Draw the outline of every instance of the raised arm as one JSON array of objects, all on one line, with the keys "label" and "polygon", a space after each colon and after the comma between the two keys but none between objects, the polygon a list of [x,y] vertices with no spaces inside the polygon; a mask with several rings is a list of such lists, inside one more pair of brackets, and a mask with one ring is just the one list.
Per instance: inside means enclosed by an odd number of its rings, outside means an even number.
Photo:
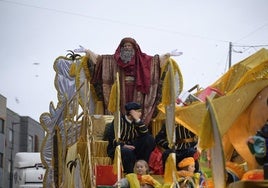
[{"label": "raised arm", "polygon": [[172,56],[179,56],[183,55],[183,52],[179,52],[176,48],[175,50],[173,50],[170,52],[164,54],[160,56],[160,65],[162,68],[165,64],[168,58],[170,58]]},{"label": "raised arm", "polygon": [[95,53],[90,50],[85,48],[81,45],[79,45],[79,48],[75,49],[74,50],[75,53],[85,53],[87,57],[91,59],[94,64],[96,64],[97,59],[99,55]]}]

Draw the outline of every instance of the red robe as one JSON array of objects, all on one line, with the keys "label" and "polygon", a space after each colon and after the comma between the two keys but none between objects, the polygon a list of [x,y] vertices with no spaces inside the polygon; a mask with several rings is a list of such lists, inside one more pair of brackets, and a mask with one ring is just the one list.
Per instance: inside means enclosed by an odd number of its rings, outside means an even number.
[{"label": "red robe", "polygon": [[[123,42],[121,42],[114,55],[102,55],[98,57],[95,69],[94,69],[91,82],[95,87],[99,100],[103,100],[104,104],[105,114],[110,114],[107,110],[108,103],[111,90],[113,84],[116,78],[116,73],[119,72],[120,84],[120,98],[121,112],[125,113],[124,105],[128,102],[136,102],[142,105],[143,109],[143,120],[147,125],[151,120],[151,119],[155,114],[156,107],[159,103],[161,99],[161,86],[160,75],[161,71],[160,64],[160,60],[158,55],[152,56],[147,55],[144,53],[142,53],[137,43],[134,43],[135,53],[135,57],[131,61],[127,63],[123,63],[120,58],[120,49],[122,46]],[[134,40],[132,39],[126,38],[122,40]],[[134,78],[134,80],[132,79],[129,80],[129,78]]]}]

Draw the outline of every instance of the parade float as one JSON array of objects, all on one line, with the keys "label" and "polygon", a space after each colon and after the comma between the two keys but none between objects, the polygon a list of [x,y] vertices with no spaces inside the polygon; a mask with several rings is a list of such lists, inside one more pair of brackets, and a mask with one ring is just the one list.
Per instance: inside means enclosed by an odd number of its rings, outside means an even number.
[{"label": "parade float", "polygon": [[[189,95],[182,105],[177,105],[178,97],[182,89],[182,85],[176,85],[182,81],[182,77],[176,66],[176,62],[170,58],[165,67],[162,91],[162,99],[158,106],[158,114],[151,120],[152,134],[156,135],[163,121],[167,119],[169,140],[172,147],[174,134],[173,134],[175,122],[184,126],[199,136],[199,149],[211,158],[211,174],[205,186],[218,188],[231,187],[253,187],[267,187],[268,183],[263,177],[263,172],[256,163],[246,144],[246,139],[262,127],[268,118],[268,50],[262,49],[253,55],[234,65],[221,77],[210,85],[204,88],[199,88],[195,91],[189,90]],[[118,125],[119,109],[119,82],[118,74],[114,75],[115,98],[109,114],[102,114],[103,107],[100,101],[96,100],[96,93],[93,86],[90,82],[89,72],[85,69],[88,60],[81,56],[70,51],[67,55],[56,58],[53,66],[56,73],[54,83],[57,93],[58,100],[56,106],[52,101],[49,106],[49,111],[40,115],[40,123],[46,132],[46,136],[42,144],[41,155],[42,163],[46,166],[46,171],[43,186],[48,188],[53,187],[85,187],[89,188],[110,186],[123,176],[120,169],[120,159],[115,163],[106,154],[107,141],[104,136],[105,128],[113,119]],[[247,179],[243,181],[243,174],[259,168],[258,172],[262,173],[262,177],[257,180]],[[229,170],[239,178],[235,182],[227,183],[226,170]],[[241,170],[236,172],[235,164]],[[162,177],[158,175],[160,182]],[[121,131],[117,129],[115,132]]]}]

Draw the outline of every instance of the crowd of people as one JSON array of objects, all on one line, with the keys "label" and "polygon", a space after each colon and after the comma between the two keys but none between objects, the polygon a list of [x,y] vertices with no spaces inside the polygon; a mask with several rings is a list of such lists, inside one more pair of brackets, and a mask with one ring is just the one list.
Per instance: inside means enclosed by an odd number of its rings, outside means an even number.
[{"label": "crowd of people", "polygon": [[[157,148],[162,148],[160,155],[163,168],[169,154],[173,152],[173,149],[169,148],[167,144],[167,139],[165,131],[165,124],[161,129],[158,135],[154,138],[151,133],[148,126],[151,120],[156,114],[157,106],[161,101],[161,92],[162,86],[161,69],[169,57],[182,55],[182,52],[173,51],[162,55],[157,54],[153,56],[143,53],[135,39],[128,37],[122,39],[114,54],[110,55],[99,55],[81,46],[74,52],[85,52],[88,59],[88,71],[92,74],[91,82],[96,90],[98,96],[98,100],[103,102],[103,109],[107,109],[102,113],[108,114],[107,110],[112,86],[115,80],[115,73],[118,72],[120,80],[120,111],[122,114],[120,118],[120,138],[118,141],[115,136],[114,121],[107,127],[106,136],[108,143],[107,152],[108,156],[114,159],[116,147],[120,145],[121,156],[124,175],[133,174],[135,169],[142,165],[145,166],[148,174],[150,168],[148,164],[150,159],[151,153]],[[178,125],[176,129],[176,135],[177,139],[175,152],[177,156],[176,161],[177,165],[185,157],[194,157],[196,153],[197,136],[182,126]],[[195,157],[195,169],[199,169],[197,159]],[[153,188],[158,186],[151,185]]]},{"label": "crowd of people", "polygon": [[[151,120],[157,114],[157,106],[161,101],[161,90],[163,78],[161,78],[161,69],[169,57],[182,55],[182,52],[173,51],[162,55],[148,55],[142,52],[137,42],[132,38],[128,37],[122,39],[114,54],[110,55],[99,55],[81,46],[74,51],[79,53],[84,52],[88,60],[87,67],[83,67],[91,74],[91,82],[94,86],[99,100],[103,103],[104,114],[109,114],[108,109],[109,98],[111,93],[112,86],[116,78],[116,73],[119,73],[120,82],[120,111],[122,114],[120,118],[120,133],[119,140],[115,138],[114,121],[107,127],[107,134],[108,142],[107,153],[110,158],[114,160],[116,147],[120,145],[122,164],[125,177],[113,186],[132,187],[137,184],[144,188],[161,187],[160,183],[150,176],[150,172],[161,174],[164,173],[167,160],[171,153],[175,153],[176,172],[176,177],[179,187],[195,187],[201,184],[200,177],[199,156],[200,154],[197,149],[198,137],[192,132],[180,124],[176,124],[176,140],[174,148],[170,148],[168,142],[165,123],[162,125],[161,129],[155,137],[153,137],[148,126]],[[263,141],[268,139],[265,134],[265,139],[258,137],[251,137],[248,142],[250,147],[254,149],[254,143],[261,139],[262,143],[268,143]],[[267,162],[267,158],[255,157],[260,164]],[[267,156],[267,152],[261,155]],[[157,160],[153,162],[149,160]]]},{"label": "crowd of people", "polygon": [[[115,140],[114,122],[108,125],[106,135],[108,139],[108,145],[107,150],[108,156],[114,159],[116,147],[120,144],[121,157],[122,161],[123,171],[126,177],[120,183],[121,187],[129,187],[129,181],[134,181],[138,175],[134,175],[134,180],[132,174],[137,174],[137,169],[144,165],[144,172],[138,174],[143,175],[152,173],[153,168],[147,164],[150,163],[152,153],[154,149],[161,147],[160,157],[162,161],[158,161],[164,166],[168,157],[172,152],[176,152],[177,175],[178,183],[190,185],[197,182],[191,180],[194,176],[195,173],[200,173],[198,161],[198,152],[196,148],[197,142],[197,136],[187,129],[180,125],[176,125],[176,135],[178,136],[176,146],[176,150],[169,148],[164,124],[154,139],[147,126],[141,119],[142,113],[141,109],[142,109],[141,105],[135,102],[130,102],[125,105],[126,114],[121,115],[120,124],[120,141]],[[159,187],[156,180],[149,178],[151,176],[145,176],[147,183],[151,181],[151,185],[142,185],[145,187]],[[138,178],[139,179],[141,184],[144,180]],[[190,173],[181,173],[186,171],[190,171]],[[185,178],[184,183],[180,181]],[[164,172],[163,168],[162,172]]]}]

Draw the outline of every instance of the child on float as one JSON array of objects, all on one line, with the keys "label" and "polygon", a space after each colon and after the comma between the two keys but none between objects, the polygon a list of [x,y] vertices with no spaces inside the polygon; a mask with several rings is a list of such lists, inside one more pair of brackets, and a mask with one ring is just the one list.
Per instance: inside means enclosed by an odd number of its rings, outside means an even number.
[{"label": "child on float", "polygon": [[118,188],[119,184],[121,188],[160,188],[163,186],[149,174],[149,167],[148,163],[144,160],[138,160],[135,164],[134,169],[134,173],[130,173],[128,174],[118,182],[113,186]]},{"label": "child on float", "polygon": [[177,172],[177,180],[180,186],[180,188],[186,188],[190,187],[192,188],[196,187],[197,184],[199,184],[199,179],[200,175],[199,173],[195,173],[195,161],[193,157],[185,157],[178,165],[179,169]]},{"label": "child on float", "polygon": [[[195,161],[193,157],[186,157],[179,162],[178,165],[178,169],[176,172],[176,167],[172,167],[171,162],[172,164],[172,158],[170,155],[166,164],[166,168],[164,176],[164,183],[163,188],[179,187],[182,188],[199,188],[200,183],[201,173],[197,172],[195,172]],[[174,170],[175,170],[174,176],[175,176],[173,179],[172,175]]]}]

